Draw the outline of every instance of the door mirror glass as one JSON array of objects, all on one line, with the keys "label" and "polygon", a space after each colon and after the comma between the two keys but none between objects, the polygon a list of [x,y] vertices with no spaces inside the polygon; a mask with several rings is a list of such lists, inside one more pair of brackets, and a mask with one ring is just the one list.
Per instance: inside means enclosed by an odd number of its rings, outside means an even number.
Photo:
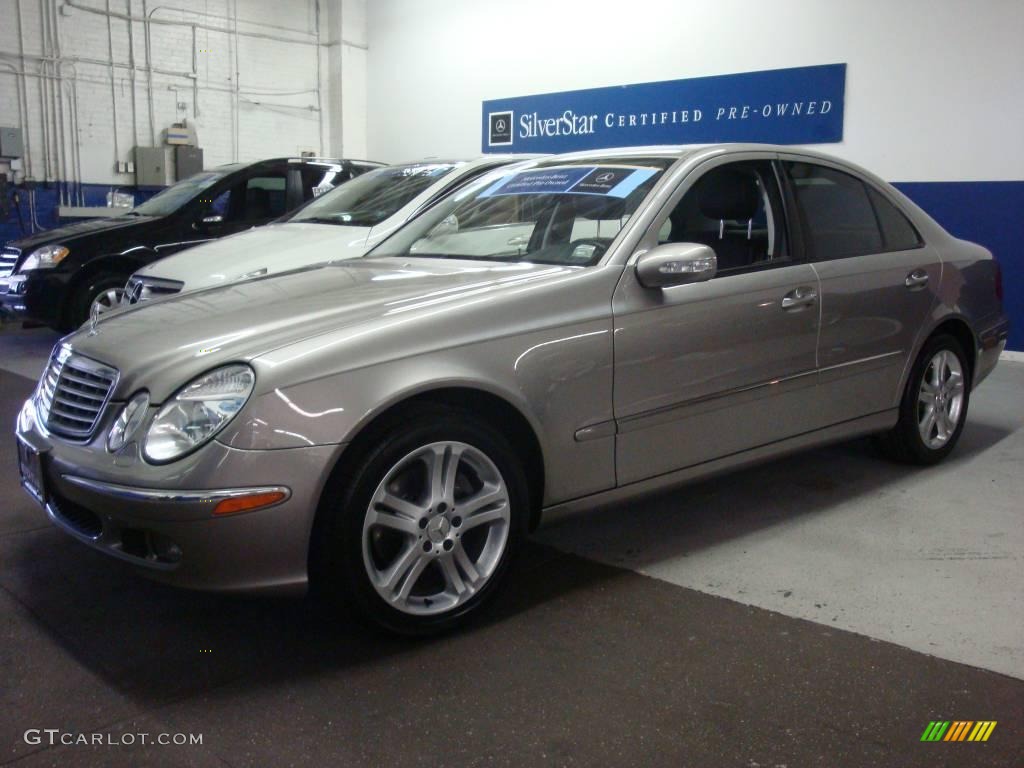
[{"label": "door mirror glass", "polygon": [[648,288],[661,288],[700,282],[710,280],[717,273],[717,259],[713,250],[705,245],[694,243],[668,243],[654,248],[639,257],[635,266],[637,278],[641,285]]}]

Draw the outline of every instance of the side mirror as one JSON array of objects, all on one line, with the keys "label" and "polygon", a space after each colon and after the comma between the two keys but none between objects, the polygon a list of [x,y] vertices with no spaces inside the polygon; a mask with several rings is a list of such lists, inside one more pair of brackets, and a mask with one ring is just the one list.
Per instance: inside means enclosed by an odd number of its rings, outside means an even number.
[{"label": "side mirror", "polygon": [[712,249],[705,245],[693,243],[668,243],[656,247],[640,256],[635,265],[637,278],[641,285],[648,288],[661,288],[708,281],[717,273],[717,258]]}]

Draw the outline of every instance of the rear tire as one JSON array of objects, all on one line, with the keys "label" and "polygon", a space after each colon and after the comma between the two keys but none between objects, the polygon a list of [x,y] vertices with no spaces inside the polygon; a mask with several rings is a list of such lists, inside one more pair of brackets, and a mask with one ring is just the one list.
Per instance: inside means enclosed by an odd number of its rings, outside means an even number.
[{"label": "rear tire", "polygon": [[104,299],[108,299],[105,311],[112,309],[115,302],[123,294],[123,290],[129,276],[115,273],[102,272],[88,278],[85,283],[77,288],[72,296],[69,308],[65,315],[64,326],[60,330],[67,332],[72,331],[80,327],[89,319],[92,306],[95,302],[103,303]]},{"label": "rear tire", "polygon": [[500,432],[466,411],[427,403],[405,411],[374,430],[374,436],[336,470],[323,495],[311,547],[310,577],[313,594],[338,606],[354,608],[358,616],[396,633],[422,635],[448,630],[469,620],[495,597],[526,534],[529,517],[529,493],[520,459]]},{"label": "rear tire", "polygon": [[899,420],[893,429],[877,438],[877,443],[882,451],[894,460],[919,465],[932,465],[942,460],[953,450],[961,435],[966,419],[970,396],[970,369],[965,352],[958,340],[951,336],[940,334],[928,340],[922,349],[910,373],[900,405]]}]

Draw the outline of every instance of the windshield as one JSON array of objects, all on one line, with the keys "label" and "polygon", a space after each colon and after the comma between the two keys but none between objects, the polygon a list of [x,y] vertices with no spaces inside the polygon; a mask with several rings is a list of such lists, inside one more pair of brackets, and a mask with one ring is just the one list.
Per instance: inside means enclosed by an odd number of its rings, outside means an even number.
[{"label": "windshield", "polygon": [[289,220],[363,227],[373,227],[391,216],[423,191],[458,166],[454,163],[419,163],[378,169],[364,174],[317,198],[292,216]]},{"label": "windshield", "polygon": [[164,216],[175,212],[193,199],[202,192],[224,177],[226,173],[209,171],[196,174],[174,184],[138,206],[132,209],[132,213],[147,216]]},{"label": "windshield", "polygon": [[416,257],[502,261],[516,261],[588,267],[597,263],[673,159],[636,157],[626,158],[584,160],[534,167],[525,170],[503,169],[493,173],[427,211],[369,253],[368,257]]}]

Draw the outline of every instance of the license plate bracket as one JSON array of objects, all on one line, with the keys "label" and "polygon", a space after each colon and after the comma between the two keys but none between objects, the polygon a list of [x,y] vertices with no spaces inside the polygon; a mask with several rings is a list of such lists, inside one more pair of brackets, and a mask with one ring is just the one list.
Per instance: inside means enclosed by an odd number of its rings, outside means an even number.
[{"label": "license plate bracket", "polygon": [[47,499],[45,477],[43,469],[43,454],[22,441],[18,439],[18,461],[21,483],[25,490],[42,505],[45,506]]}]

